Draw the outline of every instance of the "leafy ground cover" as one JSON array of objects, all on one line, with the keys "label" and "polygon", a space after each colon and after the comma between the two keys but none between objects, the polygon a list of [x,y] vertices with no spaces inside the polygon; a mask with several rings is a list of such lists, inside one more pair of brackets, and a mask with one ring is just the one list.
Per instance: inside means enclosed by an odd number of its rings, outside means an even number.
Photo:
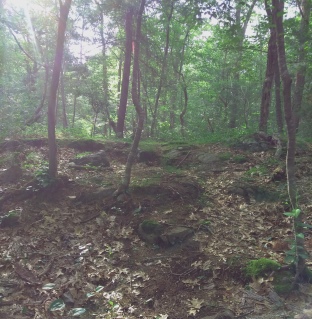
[{"label": "leafy ground cover", "polygon": [[[297,292],[286,293],[290,280],[287,276],[281,279],[284,285],[278,292],[274,284],[278,274],[274,272],[251,278],[246,270],[249,261],[264,258],[271,259],[283,265],[286,251],[293,234],[291,220],[282,214],[288,210],[286,182],[282,173],[284,164],[275,160],[273,150],[253,152],[219,145],[158,144],[148,147],[133,168],[133,179],[129,194],[115,198],[111,195],[118,185],[122,176],[130,144],[118,142],[96,143],[90,148],[88,143],[60,144],[60,179],[52,184],[48,179],[44,165],[47,161],[47,146],[43,143],[18,144],[10,148],[2,148],[1,165],[1,195],[0,202],[2,219],[0,237],[1,256],[0,273],[0,318],[169,318],[232,318],[236,317],[259,318],[301,318],[311,302],[312,289],[310,283],[301,283]],[[308,148],[297,155],[300,200],[306,221],[311,222],[311,152]],[[193,234],[186,239],[159,243],[146,242],[138,230],[143,221],[152,221],[166,228],[189,228]],[[103,147],[110,163],[109,167],[71,165],[72,160],[94,153]],[[306,237],[307,250],[312,250],[311,236],[307,230]],[[224,314],[223,309],[232,310]],[[7,221],[7,215],[14,216]]]}]

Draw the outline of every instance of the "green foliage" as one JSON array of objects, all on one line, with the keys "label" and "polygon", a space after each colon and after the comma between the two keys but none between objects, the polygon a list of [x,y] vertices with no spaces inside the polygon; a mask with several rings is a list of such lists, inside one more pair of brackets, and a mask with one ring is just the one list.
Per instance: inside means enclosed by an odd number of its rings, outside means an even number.
[{"label": "green foliage", "polygon": [[274,271],[278,270],[281,266],[279,263],[273,260],[265,258],[261,258],[257,260],[252,260],[248,262],[245,269],[246,273],[247,276],[254,277],[260,277],[267,276],[273,271]]},{"label": "green foliage", "polygon": [[54,182],[54,179],[51,179],[48,172],[48,168],[47,166],[43,166],[35,172],[35,176],[37,181],[39,185],[40,186],[44,188],[50,185]]},{"label": "green foliage", "polygon": [[301,210],[299,209],[294,209],[290,212],[285,212],[284,215],[288,217],[292,217],[294,221],[295,237],[294,239],[290,241],[290,250],[289,250],[285,252],[286,256],[285,258],[285,262],[291,264],[297,264],[300,258],[304,260],[306,260],[309,256],[304,246],[302,245],[298,245],[298,243],[297,239],[301,239],[304,240],[304,234],[301,232],[297,232],[297,229],[308,228],[312,229],[312,225],[306,224],[307,223],[298,222],[297,220],[301,214]]},{"label": "green foliage", "polygon": [[34,123],[33,125],[29,126],[25,126],[21,132],[20,133],[21,136],[25,138],[36,138],[47,137],[47,128],[46,124],[40,123]]},{"label": "green foliage", "polygon": [[78,119],[77,121],[76,119],[74,126],[66,128],[67,129],[62,128],[57,130],[56,134],[58,138],[68,138],[85,139],[90,138],[90,133],[92,128],[92,124],[88,121],[83,119]]}]

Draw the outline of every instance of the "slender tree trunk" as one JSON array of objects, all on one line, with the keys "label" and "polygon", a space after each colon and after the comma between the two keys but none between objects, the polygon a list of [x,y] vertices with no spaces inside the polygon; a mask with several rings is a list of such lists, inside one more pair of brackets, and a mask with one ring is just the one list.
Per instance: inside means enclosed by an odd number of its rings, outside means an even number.
[{"label": "slender tree trunk", "polygon": [[59,0],[60,8],[60,15],[58,24],[58,28],[56,48],[53,68],[49,99],[48,104],[48,133],[49,155],[49,177],[54,180],[57,176],[57,169],[58,165],[57,158],[57,148],[55,132],[56,114],[56,107],[57,93],[62,63],[64,48],[66,25],[68,16],[71,4],[71,0],[65,0],[64,4]]},{"label": "slender tree trunk", "polygon": [[66,109],[66,100],[64,84],[64,73],[62,68],[61,72],[60,85],[61,94],[62,104],[62,118],[63,128],[67,128],[68,127],[68,123]]},{"label": "slender tree trunk", "polygon": [[137,18],[136,29],[136,34],[134,44],[134,53],[132,81],[132,100],[136,110],[138,117],[137,127],[130,151],[128,157],[127,161],[123,180],[121,184],[115,194],[116,195],[127,192],[130,184],[131,176],[131,172],[134,161],[136,157],[139,144],[144,125],[145,114],[141,104],[140,98],[139,79],[140,74],[139,65],[140,48],[141,32],[142,17],[145,5],[145,0],[141,0],[141,2]]},{"label": "slender tree trunk", "polygon": [[183,108],[181,112],[179,117],[180,119],[181,129],[181,133],[182,137],[185,137],[185,120],[184,118],[187,110],[188,102],[188,98],[187,87],[184,76],[181,72],[182,83],[183,87],[183,93],[184,101]]},{"label": "slender tree trunk", "polygon": [[74,94],[73,110],[72,123],[72,127],[74,127],[75,121],[76,110],[77,100],[77,96],[78,95]]},{"label": "slender tree trunk", "polygon": [[[107,66],[107,62],[106,43],[104,33],[104,28],[105,26],[104,21],[105,15],[104,17],[104,12],[99,3],[98,6],[99,10],[100,8],[100,20],[101,24],[100,26],[100,30],[102,49],[102,71],[103,77],[102,81],[103,93],[103,111],[106,116],[108,124],[109,122],[110,124],[112,120],[111,120],[109,108],[109,87],[108,82],[109,82]],[[111,127],[112,126],[108,125],[109,133],[111,132]]]},{"label": "slender tree trunk", "polygon": [[[265,78],[262,89],[262,93],[260,113],[259,130],[260,131],[267,133],[267,126],[268,122],[271,99],[272,88],[274,80],[274,70],[275,72],[274,64],[277,63],[276,40],[276,29],[270,26],[270,36],[268,44],[267,60],[266,73]],[[267,1],[265,0],[265,5],[269,24],[272,25],[273,21],[272,20],[272,12]]]},{"label": "slender tree trunk", "polygon": [[242,59],[243,49],[243,44],[248,24],[254,7],[257,0],[253,0],[244,18],[243,24],[241,26],[241,10],[242,2],[237,0],[236,9],[236,19],[235,23],[237,28],[237,36],[239,40],[238,49],[238,54],[236,60],[234,64],[234,71],[232,87],[231,98],[229,105],[230,110],[229,111],[230,115],[229,124],[229,128],[235,128],[237,125],[237,118],[239,107],[240,102],[237,97],[239,96],[239,90],[240,86],[239,84],[240,78],[240,74],[239,72]]},{"label": "slender tree trunk", "polygon": [[307,53],[307,49],[305,48],[306,44],[309,39],[309,26],[311,6],[311,0],[301,0],[301,21],[299,33],[299,37],[298,68],[296,76],[295,88],[294,97],[294,108],[296,116],[296,131],[299,127],[300,117],[300,113],[302,102],[303,92],[305,84],[305,78],[307,67],[306,59]]},{"label": "slender tree trunk", "polygon": [[165,73],[167,65],[167,59],[169,47],[170,39],[170,25],[173,13],[174,5],[174,0],[172,0],[170,6],[169,12],[167,20],[166,33],[166,40],[163,59],[161,69],[160,77],[156,95],[154,108],[152,116],[151,131],[150,133],[152,137],[154,137],[156,132],[157,117],[158,113],[159,101],[161,93],[163,87],[163,83],[165,79]]},{"label": "slender tree trunk", "polygon": [[[297,198],[297,191],[295,175],[295,162],[296,140],[296,116],[294,111],[292,108],[292,103],[291,92],[292,80],[287,66],[285,45],[284,40],[284,27],[283,23],[284,1],[282,0],[272,0],[272,4],[276,11],[274,15],[274,20],[277,31],[277,42],[278,50],[279,66],[283,84],[283,88],[284,110],[287,127],[288,144],[287,149],[286,168],[287,174],[288,192],[291,206],[293,210],[299,207],[296,200]],[[296,235],[302,232],[302,226],[299,224],[302,223],[302,213],[298,217],[294,217],[294,234],[297,248],[296,265],[296,274],[294,282],[294,286],[296,284],[301,274],[305,267],[305,259],[301,257],[298,251],[299,247],[304,248],[304,239]]]},{"label": "slender tree trunk", "polygon": [[283,119],[282,103],[281,96],[281,82],[278,58],[275,64],[274,63],[275,74],[274,78],[275,84],[275,104],[276,118],[278,130],[278,135],[280,136],[282,135],[284,130]]},{"label": "slender tree trunk", "polygon": [[125,48],[125,58],[123,72],[121,91],[120,100],[118,111],[118,116],[116,130],[116,136],[119,138],[123,138],[124,129],[124,125],[126,113],[128,96],[129,83],[130,79],[131,58],[132,48],[132,31],[133,9],[129,8],[126,15],[125,28],[126,37]]}]

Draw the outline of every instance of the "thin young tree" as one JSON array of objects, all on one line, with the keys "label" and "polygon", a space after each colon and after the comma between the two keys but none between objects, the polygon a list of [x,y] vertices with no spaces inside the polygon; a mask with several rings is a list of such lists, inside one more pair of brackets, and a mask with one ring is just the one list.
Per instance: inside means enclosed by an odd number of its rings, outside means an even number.
[{"label": "thin young tree", "polygon": [[127,192],[130,184],[132,167],[137,154],[138,148],[142,133],[144,124],[145,113],[141,105],[139,90],[140,82],[139,83],[140,71],[139,63],[140,49],[141,30],[143,11],[144,13],[145,0],[141,0],[140,7],[137,16],[136,25],[136,29],[134,45],[134,52],[132,78],[132,100],[136,110],[138,117],[137,125],[135,135],[132,144],[131,149],[129,153],[127,161],[124,175],[123,180],[117,191],[114,193],[117,195]]},{"label": "thin young tree", "polygon": [[48,103],[48,134],[49,156],[49,167],[48,174],[51,179],[55,179],[57,176],[58,161],[57,160],[57,149],[55,129],[56,119],[56,110],[57,94],[59,83],[62,64],[63,55],[64,51],[65,35],[67,21],[70,8],[72,0],[65,0],[64,4],[61,0],[59,0],[60,11],[60,15],[58,23],[58,29],[54,61],[52,75],[49,98]]},{"label": "thin young tree", "polygon": [[125,21],[125,32],[126,36],[125,45],[125,56],[123,68],[123,74],[122,79],[120,99],[118,111],[118,115],[116,129],[116,136],[119,138],[123,138],[124,129],[124,125],[126,113],[128,97],[129,84],[130,80],[130,74],[132,54],[132,28],[133,12],[133,8],[130,6],[127,11]]}]

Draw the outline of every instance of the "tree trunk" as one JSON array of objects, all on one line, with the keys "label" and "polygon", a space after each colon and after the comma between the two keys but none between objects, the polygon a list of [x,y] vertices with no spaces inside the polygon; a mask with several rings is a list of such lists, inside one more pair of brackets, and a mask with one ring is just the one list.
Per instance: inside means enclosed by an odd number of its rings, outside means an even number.
[{"label": "tree trunk", "polygon": [[123,138],[124,129],[124,125],[126,113],[128,96],[129,83],[130,79],[131,58],[132,48],[132,31],[133,9],[129,8],[126,15],[125,28],[126,37],[125,48],[125,56],[123,72],[121,91],[120,100],[118,111],[118,116],[116,130],[116,136],[119,138]]},{"label": "tree trunk", "polygon": [[150,133],[152,137],[154,137],[156,132],[157,117],[158,113],[159,101],[163,85],[167,63],[167,59],[169,47],[170,37],[170,23],[172,18],[174,6],[174,0],[171,0],[171,3],[167,20],[166,35],[166,40],[163,58],[161,69],[160,77],[156,95],[154,108],[152,116],[151,131]]},{"label": "tree trunk", "polygon": [[[100,5],[100,4],[97,3],[98,7],[100,11],[100,21],[101,23],[100,30],[102,49],[102,71],[103,77],[102,81],[103,93],[103,111],[106,116],[107,120],[106,122],[109,123],[112,121],[110,116],[109,105],[109,84],[108,86],[109,80],[108,75],[107,64],[106,43],[104,33],[104,28],[105,26],[104,21],[105,15],[104,17],[104,12]],[[105,127],[109,129],[109,136],[111,131],[111,126],[109,125]]]},{"label": "tree trunk", "polygon": [[56,114],[56,108],[57,92],[58,88],[63,56],[64,48],[66,25],[68,16],[71,4],[71,0],[65,0],[64,4],[59,0],[60,8],[60,15],[58,24],[58,28],[56,48],[53,68],[49,99],[48,104],[48,133],[49,155],[49,171],[48,171],[50,179],[55,179],[57,176],[57,169],[58,165],[57,158],[57,149],[55,132]]},{"label": "tree trunk", "polygon": [[188,98],[187,87],[184,76],[182,73],[180,74],[182,79],[183,93],[184,101],[183,108],[181,112],[179,117],[180,119],[181,129],[181,133],[182,137],[185,137],[185,121],[184,117],[186,113],[188,104]]},{"label": "tree trunk", "polygon": [[232,94],[231,99],[229,105],[230,110],[229,111],[230,115],[229,124],[229,128],[233,128],[237,127],[237,118],[239,107],[240,100],[238,100],[240,84],[239,86],[240,76],[239,72],[242,59],[243,49],[243,44],[248,24],[254,7],[257,0],[253,0],[249,7],[247,12],[244,18],[244,22],[241,26],[241,10],[242,2],[237,0],[236,9],[236,16],[235,21],[237,33],[236,36],[239,40],[238,45],[238,54],[236,60],[234,64],[234,71],[232,89]]},{"label": "tree trunk", "polygon": [[74,94],[73,109],[72,123],[72,127],[74,127],[75,121],[76,110],[77,100],[77,96],[78,95]]},{"label": "tree trunk", "polygon": [[[288,190],[289,197],[292,210],[297,209],[297,192],[295,176],[295,162],[296,140],[296,117],[292,107],[291,89],[292,81],[287,65],[284,38],[284,29],[283,20],[284,4],[283,0],[272,0],[272,4],[276,11],[274,15],[274,20],[277,31],[277,44],[278,50],[279,66],[283,84],[284,113],[287,126],[287,132],[288,140],[287,151],[286,166]],[[304,250],[304,239],[296,235],[302,232],[302,226],[300,226],[302,213],[298,217],[294,217],[294,228],[295,244],[297,248],[296,263],[296,274],[294,282],[294,286],[296,284],[301,274],[305,267],[305,259],[297,253],[300,246]]]},{"label": "tree trunk", "polygon": [[132,167],[137,154],[139,144],[144,125],[144,121],[145,115],[144,111],[141,105],[139,90],[139,75],[140,77],[139,62],[140,49],[141,31],[142,17],[145,5],[145,0],[141,0],[141,2],[137,18],[136,33],[134,44],[134,53],[132,81],[132,100],[136,110],[138,117],[137,127],[130,151],[128,157],[127,161],[123,180],[117,191],[114,193],[117,195],[127,192],[130,184]]},{"label": "tree trunk", "polygon": [[64,84],[64,73],[62,68],[61,72],[60,85],[61,92],[62,106],[62,118],[63,128],[67,128],[68,126],[67,116],[66,111],[66,100]]},{"label": "tree trunk", "polygon": [[301,20],[299,34],[298,67],[296,78],[295,88],[294,95],[294,105],[293,105],[296,117],[296,131],[299,127],[300,117],[300,113],[302,102],[303,92],[305,84],[305,78],[307,67],[306,59],[307,53],[307,48],[305,48],[306,44],[309,39],[309,25],[311,5],[311,0],[301,0]]},{"label": "tree trunk", "polygon": [[[260,112],[259,130],[267,134],[267,124],[268,122],[271,99],[272,88],[274,80],[274,70],[275,72],[274,64],[277,63],[276,40],[276,29],[270,26],[270,36],[268,44],[267,60],[266,73],[265,78],[262,89],[261,105]],[[267,1],[265,0],[265,5],[269,24],[272,25],[272,12]]]},{"label": "tree trunk", "polygon": [[279,67],[279,63],[278,58],[276,62],[274,65],[274,69],[275,69],[274,73],[275,73],[274,79],[275,83],[275,104],[276,118],[278,130],[278,134],[280,137],[283,133],[284,128],[283,125],[283,113],[282,109],[281,92],[281,81]]}]

